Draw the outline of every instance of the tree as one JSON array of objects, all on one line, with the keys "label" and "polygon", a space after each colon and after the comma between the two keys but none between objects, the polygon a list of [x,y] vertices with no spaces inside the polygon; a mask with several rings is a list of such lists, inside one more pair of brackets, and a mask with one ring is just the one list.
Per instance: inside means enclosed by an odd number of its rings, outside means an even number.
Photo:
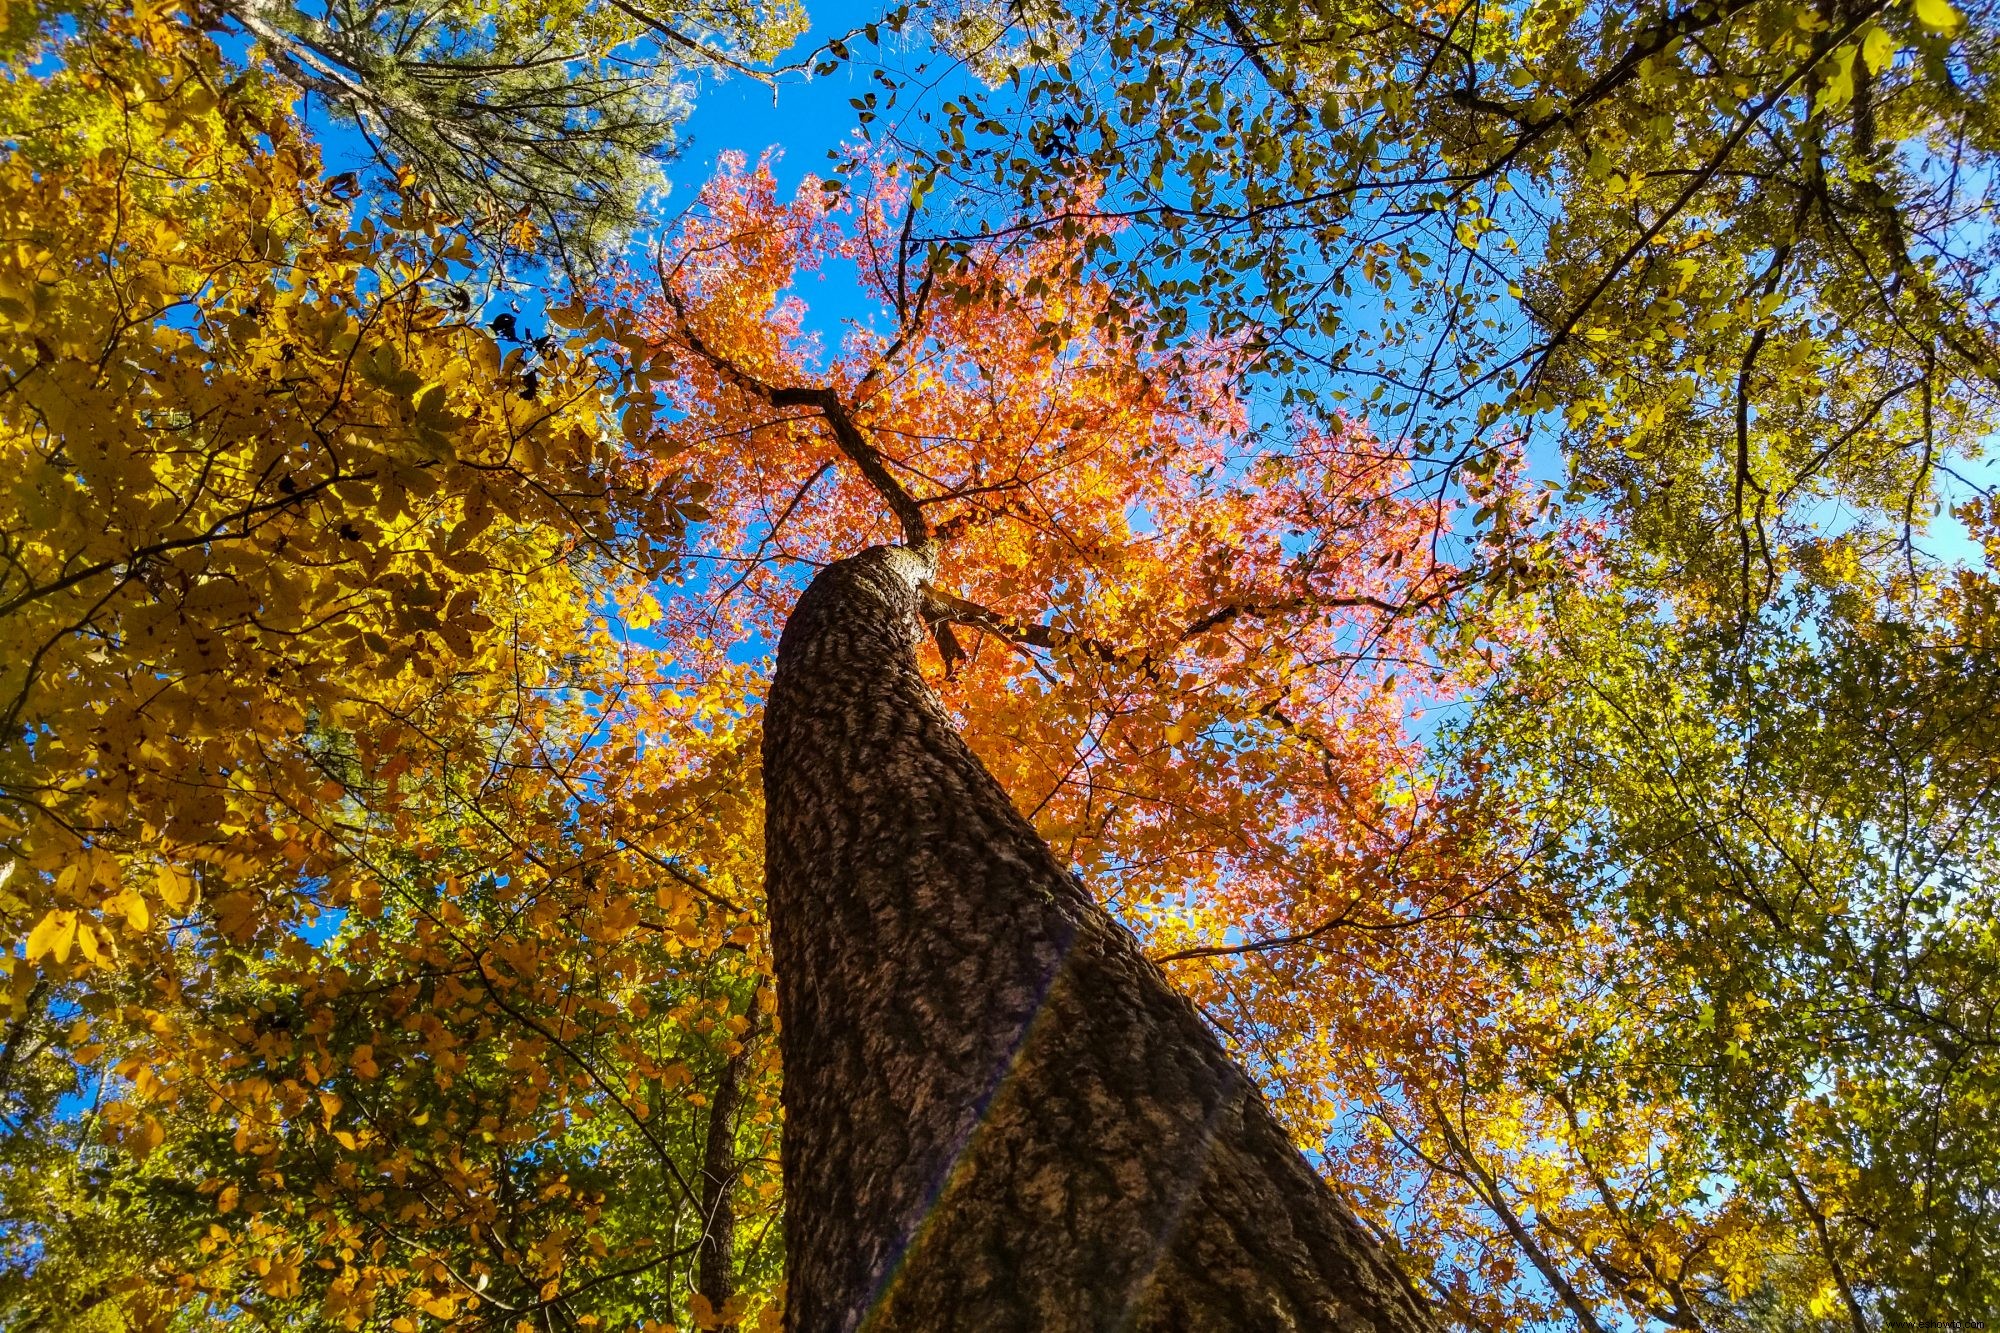
[{"label": "tree", "polygon": [[760,1014],[754,1007],[746,1018],[741,1047],[725,1061],[711,1097],[702,1158],[702,1223],[697,1293],[708,1309],[695,1308],[697,1324],[711,1318],[719,1329],[734,1330],[734,1315],[740,1311],[736,1193],[745,1165],[739,1148],[751,1054],[760,1024]]},{"label": "tree", "polygon": [[915,664],[936,550],[920,528],[909,547],[875,548],[823,570],[787,621],[765,723],[768,885],[786,1065],[789,1328],[1227,1329],[1349,1326],[1388,1330],[1431,1328],[1427,1309],[1286,1139],[1258,1093],[1189,1004],[1060,863],[957,736]]},{"label": "tree", "polygon": [[[252,77],[226,97],[217,51],[173,10],[67,38],[52,14],[43,49],[60,73],[9,84],[8,222],[20,243],[8,262],[9,390],[1,409],[10,457],[1,611],[13,646],[0,680],[0,713],[10,737],[0,780],[12,870],[10,913],[29,957],[76,975],[97,967],[141,967],[165,920],[208,905],[237,940],[341,898],[340,805],[392,758],[371,744],[420,708],[402,689],[464,684],[441,667],[483,646],[503,676],[516,642],[486,632],[533,609],[518,599],[537,579],[573,587],[578,565],[666,551],[680,521],[646,461],[620,456],[601,436],[595,413],[610,410],[588,364],[519,345],[510,351],[430,295],[458,261],[416,199],[381,224],[324,210],[312,151],[271,86]],[[633,550],[619,524],[647,533]]]},{"label": "tree", "polygon": [[[1555,1140],[1604,1164],[1630,1160],[1663,1118],[1678,1141],[1642,1188],[1611,1188],[1561,1218],[1566,1235],[1588,1238],[1622,1207],[1651,1215],[1656,1235],[1634,1235],[1625,1265],[1671,1276],[1690,1320],[1727,1327],[1729,1302],[1757,1283],[1725,1260],[1748,1237],[1789,1256],[1766,1274],[1765,1300],[1786,1322],[1852,1329],[1986,1318],[1996,1306],[1989,1102],[1996,1071],[1992,878],[1990,566],[1863,598],[1857,573],[1831,559],[1742,637],[1676,627],[1618,585],[1551,593],[1550,643],[1482,707],[1466,739],[1551,830],[1551,851],[1529,871],[1567,885],[1567,912],[1518,922],[1498,943],[1561,1001],[1572,1020],[1538,1047],[1497,1056],[1486,1078],[1529,1081],[1558,1107]],[[1522,1154],[1488,1151],[1500,1175]],[[1898,613],[1859,616],[1843,600]],[[1622,922],[1617,934],[1591,928],[1592,919]]]},{"label": "tree", "polygon": [[195,1244],[201,1200],[188,1181],[165,1177],[157,1163],[149,1168],[97,1140],[101,1104],[67,1057],[75,1043],[65,1031],[76,1021],[47,1005],[45,991],[12,1008],[0,1054],[0,1115],[4,1115],[4,1135],[0,1135],[0,1327],[24,1333],[74,1329],[82,1333],[111,1333],[129,1326],[123,1299],[138,1284],[133,1257],[187,1252]]},{"label": "tree", "polygon": [[[918,1326],[980,1313],[1007,1324],[1110,1319],[1127,1299],[1145,1320],[1314,1324],[1337,1307],[1388,1324],[1421,1317],[1331,1201],[1311,1190],[1246,1084],[1128,943],[961,746],[911,658],[917,580],[940,636],[930,675],[970,735],[990,738],[1005,786],[1198,986],[1208,977],[1262,1029],[1286,1030],[1281,993],[1230,994],[1230,957],[1295,944],[1329,969],[1428,964],[1360,945],[1459,911],[1480,892],[1458,842],[1473,810],[1402,785],[1394,671],[1445,672],[1421,628],[1465,583],[1435,557],[1438,510],[1397,496],[1407,469],[1352,426],[1331,437],[1302,426],[1294,453],[1232,456],[1231,348],[1151,362],[1092,322],[1111,293],[1073,280],[1075,248],[1053,245],[990,272],[997,299],[957,302],[897,262],[894,179],[856,201],[844,227],[816,189],[782,202],[764,172],[714,181],[698,214],[630,289],[680,373],[674,432],[713,516],[693,557],[726,560],[706,612],[685,605],[690,645],[777,624],[789,601],[779,561],[828,562],[787,624],[765,723],[767,871],[787,1068],[788,1317],[800,1327],[847,1326],[880,1298],[874,1317]],[[889,329],[856,328],[831,366],[815,367],[792,277],[824,256],[857,260]],[[1218,1115],[1218,1183],[1201,1184],[1171,1152],[1151,1175],[1131,1164],[1146,1132],[1179,1142]],[[1190,1225],[1170,1259],[1154,1247],[1177,1203],[1247,1229],[1240,1241]],[[1282,1197],[1302,1245],[1288,1250],[1249,1218]],[[1088,1150],[1060,1152],[1062,1116],[1086,1117],[1072,1097],[1095,1101]],[[1049,1017],[1018,1055],[1006,1087],[992,1090],[1030,1016],[1046,1002]],[[1048,1195],[995,1162],[1012,1148],[1042,1167]],[[1291,1106],[1294,1133],[1323,1134],[1324,1101]],[[1120,1060],[1142,1050],[1184,1083],[1154,1083]],[[911,545],[846,558],[856,540],[900,532]],[[1183,908],[1190,869],[1205,880],[1193,921]],[[983,1126],[950,1181],[944,1178],[975,1118]],[[1077,1211],[1074,1235],[1047,1221],[1066,1201]],[[1139,1290],[1152,1260],[1162,1264],[1153,1298]],[[1270,1240],[1269,1267],[1243,1260]],[[1066,940],[1075,971],[1055,976]]]},{"label": "tree", "polygon": [[[0,632],[0,893],[9,1007],[4,1061],[7,1326],[141,1326],[231,1311],[356,1327],[528,1304],[556,1319],[671,1310],[703,1215],[698,1193],[676,1212],[634,1195],[605,1210],[602,1172],[666,1182],[699,1161],[702,1097],[759,991],[736,858],[756,827],[727,796],[746,748],[716,701],[726,673],[682,699],[633,698],[658,663],[629,642],[681,537],[686,491],[617,420],[649,388],[616,379],[588,349],[496,319],[489,333],[453,297],[469,253],[421,191],[372,212],[328,185],[281,82],[231,64],[189,12],[169,6],[76,25],[62,8],[13,12],[28,29],[0,103],[11,154],[0,173],[7,381],[0,402]],[[741,1132],[751,1152],[774,1116],[768,1061],[750,1068]],[[712,744],[637,756],[643,732],[696,726]]]},{"label": "tree", "polygon": [[641,220],[644,198],[665,185],[659,165],[672,151],[675,125],[685,113],[692,79],[713,69],[758,74],[805,28],[798,4],[646,4],[615,0],[581,7],[329,3],[316,15],[302,5],[254,0],[220,0],[218,10],[255,39],[280,74],[353,123],[380,161],[438,198],[462,228],[496,258],[527,250],[586,270]]}]

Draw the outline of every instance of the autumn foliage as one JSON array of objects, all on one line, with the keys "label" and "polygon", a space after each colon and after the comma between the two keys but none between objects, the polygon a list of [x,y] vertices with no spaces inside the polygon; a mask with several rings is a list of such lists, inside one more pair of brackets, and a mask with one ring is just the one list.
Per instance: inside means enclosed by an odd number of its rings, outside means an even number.
[{"label": "autumn foliage", "polygon": [[[728,170],[647,272],[557,314],[546,334],[469,319],[458,282],[468,257],[419,192],[365,216],[331,193],[276,88],[232,87],[216,49],[170,9],[58,42],[63,73],[13,85],[13,120],[114,88],[100,120],[34,140],[9,168],[12,302],[8,636],[31,650],[8,665],[8,908],[16,1014],[60,1030],[47,1052],[83,1070],[101,1109],[91,1131],[177,1209],[119,1223],[168,1233],[148,1268],[103,1292],[140,1320],[182,1307],[314,1308],[336,1323],[528,1317],[558,1305],[615,1319],[671,1310],[701,1234],[702,1185],[691,1177],[709,1088],[770,996],[759,962],[753,718],[764,659],[803,569],[899,533],[878,468],[944,537],[959,635],[937,678],[972,740],[1051,839],[1247,1041],[1267,999],[1226,964],[1237,945],[1455,911],[1474,892],[1458,827],[1416,773],[1399,681],[1433,685],[1447,666],[1422,633],[1461,582],[1434,554],[1447,515],[1362,428],[1300,429],[1284,452],[1247,453],[1230,346],[1149,359],[1092,326],[1107,297],[1058,245],[992,269],[987,300],[948,296],[894,255],[895,180],[848,207],[815,188],[781,201],[767,171]],[[824,353],[792,288],[800,270],[852,265],[883,318]],[[1305,1089],[1342,1043],[1282,1041]],[[770,1209],[771,1170],[750,1159],[731,1186]],[[1336,1101],[1305,1092],[1287,1100],[1303,1130],[1328,1121]],[[772,1134],[769,1061],[742,1139]],[[82,212],[97,229],[51,228],[45,219]]]},{"label": "autumn foliage", "polygon": [[[232,48],[221,13],[170,4],[12,6],[0,112],[0,894],[0,1328],[597,1328],[776,1327],[783,1311],[776,1003],[764,930],[758,718],[783,620],[814,570],[878,542],[936,542],[926,673],[971,746],[1052,846],[1194,1000],[1346,1199],[1447,1315],[1472,1328],[1861,1324],[1932,1259],[1981,1280],[1993,1087],[1991,888],[1974,872],[1991,769],[1992,510],[1965,509],[1989,571],[1904,575],[1855,533],[1790,528],[1768,544],[1773,606],[1718,625],[1750,585],[1752,501],[1721,524],[1727,485],[1692,464],[1623,520],[1561,511],[1493,410],[1477,410],[1480,455],[1459,469],[1378,421],[1273,410],[1257,330],[1155,346],[1132,331],[1181,328],[1098,262],[1126,242],[1076,175],[1073,219],[1007,245],[923,246],[902,160],[857,155],[843,179],[781,192],[772,164],[729,158],[687,211],[588,286],[496,289],[478,235],[415,175],[328,178],[292,84]],[[527,212],[504,219],[514,251],[560,250]],[[866,313],[835,325],[805,295],[831,287]],[[1875,36],[1856,68],[1901,77]],[[1931,3],[1909,41],[1945,49]],[[1919,1206],[1901,1179],[1940,1172]],[[1887,471],[1853,493],[1903,493]]]},{"label": "autumn foliage", "polygon": [[[549,1302],[601,1269],[657,1267],[673,1231],[593,1229],[593,1192],[566,1165],[614,1169],[588,1119],[602,1110],[639,1124],[650,1170],[673,1177],[666,1141],[700,1116],[689,1056],[709,1075],[757,1002],[755,979],[709,962],[750,939],[726,848],[694,854],[682,835],[727,839],[751,818],[731,813],[735,692],[620,697],[613,682],[655,675],[605,616],[636,617],[681,535],[680,491],[655,457],[615,432],[621,387],[575,344],[496,337],[465,313],[465,251],[418,194],[363,215],[326,183],[280,89],[229,66],[183,11],[115,15],[107,30],[46,38],[59,72],[10,82],[5,113],[21,147],[6,165],[6,483],[4,832],[13,1024],[7,1049],[32,1111],[54,1119],[52,1158],[22,1164],[20,1211],[47,1207],[46,1182],[66,1175],[72,1201],[104,1187],[103,1143],[140,1166],[144,1207],[102,1210],[74,1292],[43,1284],[51,1318],[160,1320],[177,1308],[315,1308],[337,1323],[449,1316],[459,1303]],[[677,733],[704,742],[637,753],[619,737]],[[646,795],[645,818],[611,814],[624,782]],[[59,1112],[72,1087],[95,1102],[81,1129]],[[702,878],[674,869],[684,853],[710,869]]]}]

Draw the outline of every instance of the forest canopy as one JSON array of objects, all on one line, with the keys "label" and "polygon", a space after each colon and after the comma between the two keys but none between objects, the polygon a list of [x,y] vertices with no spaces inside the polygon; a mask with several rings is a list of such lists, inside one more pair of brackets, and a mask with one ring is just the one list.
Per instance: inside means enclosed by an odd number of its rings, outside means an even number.
[{"label": "forest canopy", "polygon": [[[1359,1225],[1449,1328],[1842,1331],[1986,1327],[2000,1317],[1999,511],[1985,450],[1997,401],[1995,10],[1949,0],[1275,4],[944,0],[819,14],[788,5],[13,0],[0,33],[0,991],[0,1330],[787,1328],[780,993],[766,885],[762,714],[786,617],[815,573],[883,543],[928,553],[920,670],[952,725],[1053,853],[1201,1015]],[[802,177],[781,153],[676,157],[689,109],[739,86],[841,121],[837,148]]]}]

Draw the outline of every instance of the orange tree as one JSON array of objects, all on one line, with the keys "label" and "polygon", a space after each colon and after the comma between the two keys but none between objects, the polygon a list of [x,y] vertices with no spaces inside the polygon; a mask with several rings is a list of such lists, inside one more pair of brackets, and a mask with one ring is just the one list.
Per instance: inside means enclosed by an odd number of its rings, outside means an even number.
[{"label": "orange tree", "polygon": [[[1295,1135],[1313,1146],[1362,1212],[1425,1276],[1440,1261],[1504,1283],[1504,1255],[1479,1270],[1481,1234],[1412,1223],[1407,1172],[1356,1113],[1405,1103],[1443,1054],[1504,1009],[1509,979],[1477,946],[1476,919],[1507,905],[1493,851],[1507,818],[1472,780],[1446,787],[1426,777],[1408,715],[1476,678],[1528,628],[1472,591],[1474,570],[1449,563],[1451,506],[1413,482],[1409,460],[1354,422],[1293,426],[1277,448],[1246,430],[1242,348],[1226,343],[1149,356],[1118,336],[1113,291],[1079,276],[1088,234],[1029,248],[942,284],[908,247],[893,167],[848,205],[811,185],[783,200],[769,173],[736,165],[710,185],[693,217],[612,295],[637,312],[659,357],[675,367],[662,419],[709,515],[688,555],[708,572],[669,607],[662,627],[683,663],[723,663],[774,641],[803,573],[879,541],[927,543],[939,553],[929,612],[939,626],[928,671],[957,725],[1044,837],[1139,935],[1267,1083]],[[857,270],[873,314],[829,350],[811,330],[797,279],[820,267]],[[1517,570],[1549,553],[1520,533],[1471,550],[1480,576]],[[1503,468],[1482,500],[1518,485]]]}]

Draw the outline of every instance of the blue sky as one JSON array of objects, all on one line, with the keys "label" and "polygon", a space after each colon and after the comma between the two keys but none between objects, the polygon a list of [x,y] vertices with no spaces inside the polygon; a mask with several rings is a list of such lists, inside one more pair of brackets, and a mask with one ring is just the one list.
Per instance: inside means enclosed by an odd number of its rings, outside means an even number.
[{"label": "blue sky", "polygon": [[[722,151],[744,151],[753,160],[766,149],[783,146],[778,179],[789,188],[805,175],[825,173],[829,154],[853,135],[857,124],[849,99],[860,94],[867,84],[866,68],[850,62],[830,75],[811,77],[796,74],[783,77],[775,90],[751,79],[734,75],[706,80],[697,92],[693,112],[683,128],[683,155],[668,170],[676,188],[670,204],[681,205],[712,172]],[[845,20],[861,12],[862,6],[849,1],[815,10],[813,31],[794,51],[801,55],[826,35],[836,35],[851,26]]]}]

